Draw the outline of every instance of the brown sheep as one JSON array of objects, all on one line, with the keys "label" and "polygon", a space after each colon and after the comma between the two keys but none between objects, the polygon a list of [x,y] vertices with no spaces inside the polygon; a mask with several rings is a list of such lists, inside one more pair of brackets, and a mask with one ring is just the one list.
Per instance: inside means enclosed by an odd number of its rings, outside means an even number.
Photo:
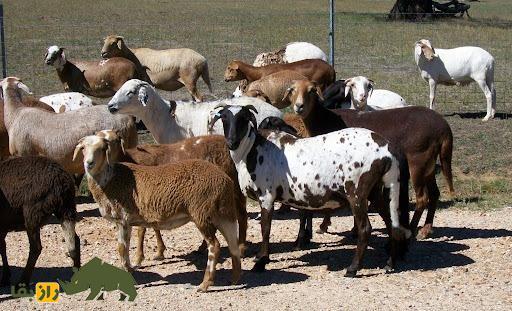
[{"label": "brown sheep", "polygon": [[174,229],[192,221],[197,226],[208,246],[208,259],[203,281],[197,290],[205,292],[213,283],[220,246],[215,234],[218,229],[226,239],[232,260],[232,281],[235,285],[240,277],[241,269],[240,253],[237,234],[237,210],[234,192],[234,182],[217,166],[203,160],[186,160],[160,166],[147,166],[117,162],[109,156],[113,147],[103,138],[94,135],[85,137],[76,145],[75,156],[82,150],[89,188],[98,205],[102,216],[115,223],[118,229],[118,249],[122,264],[128,271],[132,270],[129,257],[131,226],[146,226],[161,229]]},{"label": "brown sheep", "polygon": [[128,80],[133,79],[141,78],[137,73],[137,68],[133,62],[124,58],[119,57],[106,60],[96,61],[87,61],[75,60],[72,62],[66,59],[64,49],[57,46],[50,46],[47,51],[45,58],[45,63],[55,67],[59,78],[66,92],[74,91],[87,95],[104,98],[113,96],[118,89]]},{"label": "brown sheep", "polygon": [[102,58],[122,57],[129,59],[137,65],[138,70],[143,76],[142,80],[152,83],[156,88],[168,91],[174,91],[185,86],[194,100],[199,102],[203,101],[203,96],[197,91],[197,80],[201,77],[208,87],[210,92],[212,92],[211,81],[210,83],[208,64],[206,58],[192,49],[185,48],[175,49],[157,50],[146,48],[129,49],[126,45],[123,37],[115,35],[109,35],[104,40],[104,44],[101,53]]},{"label": "brown sheep", "polygon": [[[104,130],[97,133],[97,136],[104,138],[113,146],[111,158],[119,162],[127,162],[142,165],[153,166],[176,162],[188,159],[203,159],[216,165],[230,177],[235,185],[235,196],[238,212],[239,236],[239,244],[242,257],[246,249],[245,247],[247,224],[246,198],[241,192],[238,181],[238,175],[223,136],[217,135],[201,136],[185,139],[175,144],[139,145],[135,148],[123,150],[120,137],[113,131],[109,130]],[[146,227],[139,227],[138,232],[138,244],[136,259],[136,265],[140,265],[144,259],[143,244]],[[155,229],[157,241],[157,255],[155,259],[160,260],[164,259],[164,252],[166,248],[163,241],[159,230]]]},{"label": "brown sheep", "polygon": [[300,61],[284,64],[272,64],[260,67],[255,67],[241,61],[234,60],[229,63],[224,74],[224,78],[226,82],[247,79],[249,83],[260,79],[273,73],[285,70],[290,70],[301,74],[311,81],[315,81],[322,90],[335,81],[335,73],[334,68],[323,60],[315,59],[308,59]]}]

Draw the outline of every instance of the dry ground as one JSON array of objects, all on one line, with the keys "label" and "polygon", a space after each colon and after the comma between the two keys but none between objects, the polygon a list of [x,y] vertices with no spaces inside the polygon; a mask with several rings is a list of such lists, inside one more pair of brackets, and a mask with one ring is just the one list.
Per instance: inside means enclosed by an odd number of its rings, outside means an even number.
[{"label": "dry ground", "polygon": [[[315,235],[310,249],[302,251],[291,251],[298,224],[294,213],[278,215],[273,224],[271,243],[273,251],[267,273],[259,274],[249,272],[253,264],[251,257],[243,259],[244,274],[238,286],[229,285],[231,265],[226,246],[222,250],[216,283],[207,294],[196,293],[196,286],[201,282],[207,255],[192,253],[201,243],[200,235],[191,224],[171,232],[163,232],[167,248],[165,261],[146,260],[135,274],[138,294],[135,302],[118,302],[118,293],[107,293],[104,301],[85,302],[86,293],[63,297],[50,309],[163,309],[250,310],[289,309],[293,310],[362,309],[431,309],[442,310],[479,309],[510,310],[512,306],[512,230],[511,206],[491,211],[479,212],[456,209],[445,209],[438,212],[435,222],[436,227],[434,238],[416,242],[412,245],[406,261],[401,263],[399,273],[385,274],[381,268],[386,260],[384,245],[386,238],[382,233],[383,224],[377,215],[370,216],[374,230],[359,278],[352,279],[343,277],[345,268],[349,265],[355,248],[354,241],[348,234],[353,218],[341,215],[333,219],[332,234]],[[95,204],[79,204],[80,215],[84,218],[77,227],[82,243],[82,259],[84,263],[97,256],[110,263],[118,265],[115,235],[112,224],[99,217]],[[43,249],[32,281],[51,281],[57,278],[70,278],[70,260],[64,256],[61,231],[58,225],[47,225],[42,232]],[[7,239],[8,253],[15,279],[19,276],[27,255],[27,240],[24,233],[10,233]],[[45,309],[51,307],[26,299],[11,299],[8,288],[0,288],[0,304],[2,310]],[[249,241],[256,242],[260,241],[259,226],[257,220],[249,220]],[[154,236],[151,232],[147,237],[146,257],[151,258],[155,252]],[[252,204],[249,209],[252,218],[259,209]],[[248,252],[253,255],[257,248],[253,243]],[[132,244],[132,259],[135,251]]]}]

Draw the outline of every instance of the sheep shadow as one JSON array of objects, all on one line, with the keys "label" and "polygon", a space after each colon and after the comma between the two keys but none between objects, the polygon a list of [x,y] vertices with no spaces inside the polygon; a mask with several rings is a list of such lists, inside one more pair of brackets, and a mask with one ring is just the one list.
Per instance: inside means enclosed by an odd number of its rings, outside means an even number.
[{"label": "sheep shadow", "polygon": [[473,239],[487,239],[505,237],[512,237],[512,231],[505,229],[483,229],[452,227],[438,227],[434,226],[433,231],[431,238],[449,237],[453,241],[457,241]]},{"label": "sheep shadow", "polygon": [[[450,114],[444,114],[445,117],[459,116],[460,118],[465,119],[482,119],[486,116],[486,112],[454,112]],[[505,113],[499,112],[501,113],[496,113],[494,118],[503,120],[512,118],[512,114],[510,113]]]},{"label": "sheep shadow", "polygon": [[440,209],[446,209],[451,207],[458,203],[466,203],[464,204],[471,203],[477,203],[479,202],[481,198],[477,196],[471,196],[473,197],[459,198],[455,198],[447,200],[439,201],[438,202],[437,207],[438,211]]}]

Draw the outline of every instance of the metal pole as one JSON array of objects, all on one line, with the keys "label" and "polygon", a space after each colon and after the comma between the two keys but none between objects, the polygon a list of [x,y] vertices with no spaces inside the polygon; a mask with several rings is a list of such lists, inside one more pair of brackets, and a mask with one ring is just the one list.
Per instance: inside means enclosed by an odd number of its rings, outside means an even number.
[{"label": "metal pole", "polygon": [[329,41],[330,55],[330,63],[333,67],[334,65],[334,0],[329,0],[330,6],[330,15],[329,13],[330,23]]},{"label": "metal pole", "polygon": [[3,4],[0,3],[0,40],[2,56],[2,70],[3,78],[7,77],[7,67],[5,43],[4,27],[3,18],[4,17],[3,10]]}]

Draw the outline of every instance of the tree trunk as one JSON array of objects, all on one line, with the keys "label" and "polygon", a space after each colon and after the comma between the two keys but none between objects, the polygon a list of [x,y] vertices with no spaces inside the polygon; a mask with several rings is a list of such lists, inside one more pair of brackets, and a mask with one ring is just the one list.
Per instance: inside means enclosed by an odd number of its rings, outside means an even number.
[{"label": "tree trunk", "polygon": [[433,13],[432,0],[396,0],[396,1],[387,18],[394,19],[421,20],[422,19],[431,17]]}]

